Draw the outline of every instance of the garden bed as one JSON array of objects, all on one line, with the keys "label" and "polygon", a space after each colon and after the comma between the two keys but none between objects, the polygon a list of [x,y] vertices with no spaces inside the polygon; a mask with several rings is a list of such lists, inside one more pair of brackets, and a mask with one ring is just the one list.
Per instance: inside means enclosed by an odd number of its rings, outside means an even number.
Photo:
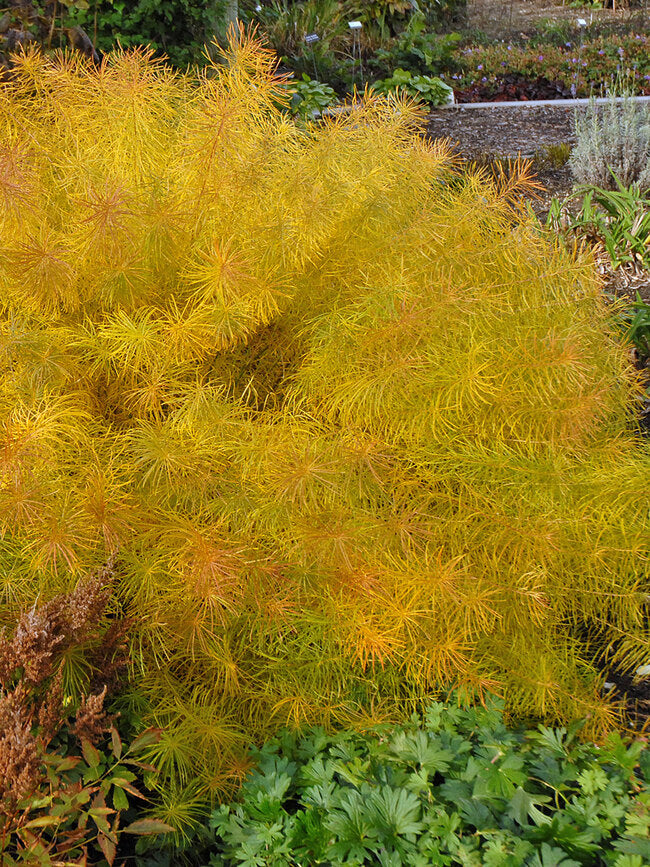
[{"label": "garden bed", "polygon": [[575,141],[573,110],[564,106],[523,106],[513,118],[512,110],[499,107],[467,109],[461,106],[454,109],[433,111],[427,120],[427,135],[433,138],[449,138],[460,156],[469,160],[486,161],[520,156],[535,159],[538,178],[545,188],[532,202],[534,209],[541,215],[548,211],[550,200],[555,196],[562,198],[570,192],[573,183],[571,173],[567,165],[554,165],[543,157],[553,148],[565,144],[572,145]]}]

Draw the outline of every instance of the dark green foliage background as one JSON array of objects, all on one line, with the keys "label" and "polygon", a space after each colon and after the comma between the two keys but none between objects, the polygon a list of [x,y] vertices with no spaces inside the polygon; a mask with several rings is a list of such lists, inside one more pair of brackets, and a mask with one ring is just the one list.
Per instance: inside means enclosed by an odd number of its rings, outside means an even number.
[{"label": "dark green foliage background", "polygon": [[[88,0],[88,9],[80,9],[73,5],[68,6],[67,24],[77,24],[85,29],[97,48],[103,52],[109,51],[118,42],[124,47],[148,44],[157,51],[166,54],[174,65],[181,66],[200,60],[204,44],[214,36],[223,37],[225,29],[225,0]],[[427,27],[435,31],[463,21],[466,8],[466,0],[428,0],[417,5],[424,18]],[[240,0],[239,7],[240,20],[245,24],[257,21],[254,0]],[[351,4],[349,14],[352,18],[362,16],[370,4],[362,0]],[[269,5],[269,0],[262,0],[262,5]]]},{"label": "dark green foliage background", "polygon": [[70,10],[70,20],[85,29],[100,51],[107,52],[118,42],[124,47],[148,44],[153,48],[167,55],[173,64],[183,66],[199,59],[204,45],[212,37],[215,22],[223,28],[225,3],[221,0],[89,0],[88,10]]}]

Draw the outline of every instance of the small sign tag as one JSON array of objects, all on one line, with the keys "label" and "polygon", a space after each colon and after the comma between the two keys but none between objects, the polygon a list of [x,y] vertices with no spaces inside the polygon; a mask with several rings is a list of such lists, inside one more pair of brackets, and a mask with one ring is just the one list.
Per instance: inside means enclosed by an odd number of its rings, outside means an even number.
[{"label": "small sign tag", "polygon": [[349,28],[353,30],[358,30],[362,28],[362,23],[359,21],[349,21],[348,24]]},{"label": "small sign tag", "polygon": [[319,41],[319,37],[316,33],[312,33],[305,36],[304,41],[308,44],[312,44],[318,41]]}]

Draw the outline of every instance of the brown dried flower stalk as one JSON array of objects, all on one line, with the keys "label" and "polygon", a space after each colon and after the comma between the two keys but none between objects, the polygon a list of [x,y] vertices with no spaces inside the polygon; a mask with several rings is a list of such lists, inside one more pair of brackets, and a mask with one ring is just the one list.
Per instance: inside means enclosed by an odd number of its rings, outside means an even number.
[{"label": "brown dried flower stalk", "polygon": [[33,721],[33,712],[28,706],[28,692],[20,683],[12,692],[0,692],[0,824],[4,825],[7,812],[13,811],[19,801],[35,791],[43,779],[38,740],[32,733]]},{"label": "brown dried flower stalk", "polygon": [[[63,655],[71,648],[86,645],[91,663],[102,663],[101,677],[106,674],[114,680],[124,662],[127,626],[117,620],[106,630],[100,625],[109,599],[113,564],[110,560],[106,567],[78,585],[72,593],[58,596],[23,613],[10,636],[5,629],[0,635],[0,866],[7,845],[19,857],[20,863],[31,864],[37,853],[55,853],[69,864],[73,849],[85,863],[85,841],[89,832],[77,821],[83,802],[75,806],[68,795],[79,791],[80,781],[71,783],[63,772],[56,770],[65,760],[55,753],[48,754],[49,743],[64,725],[81,741],[96,745],[113,724],[103,707],[108,688],[105,682],[96,694],[82,696],[74,724],[70,725],[64,703],[63,686]],[[31,826],[33,820],[47,815],[48,805],[57,802],[60,810],[68,804],[66,816],[57,813],[55,823]],[[73,764],[81,760],[71,756]],[[42,863],[65,863],[51,860]]]},{"label": "brown dried flower stalk", "polygon": [[100,694],[83,697],[74,724],[71,728],[71,732],[80,740],[87,740],[95,745],[110,726],[111,720],[103,708],[103,703],[108,689],[105,685]]}]

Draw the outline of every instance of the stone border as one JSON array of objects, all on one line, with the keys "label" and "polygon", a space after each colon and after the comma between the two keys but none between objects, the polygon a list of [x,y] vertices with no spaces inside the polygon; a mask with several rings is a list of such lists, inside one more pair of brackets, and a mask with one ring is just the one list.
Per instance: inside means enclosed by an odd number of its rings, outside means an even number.
[{"label": "stone border", "polygon": [[[533,100],[508,100],[492,102],[468,103],[451,103],[431,108],[432,111],[452,109],[461,110],[476,108],[502,108],[547,106],[570,107],[587,106],[592,103],[599,104],[607,104],[611,102],[611,97],[599,97],[597,98],[561,99]],[[650,96],[634,96],[630,97],[615,97],[614,100],[619,103],[625,100],[641,103],[650,103]]]}]

